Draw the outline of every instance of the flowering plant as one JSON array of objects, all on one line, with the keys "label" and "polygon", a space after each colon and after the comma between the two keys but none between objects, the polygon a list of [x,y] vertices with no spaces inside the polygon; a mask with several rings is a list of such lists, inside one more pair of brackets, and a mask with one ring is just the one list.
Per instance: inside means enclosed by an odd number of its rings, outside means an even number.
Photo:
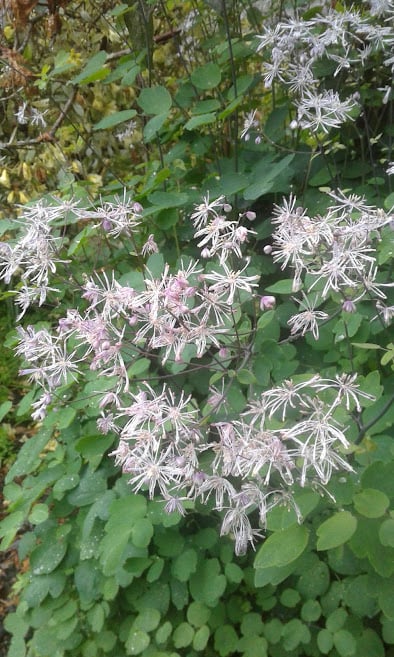
[{"label": "flowering plant", "polygon": [[[232,218],[232,209],[223,196],[210,201],[208,196],[194,210],[190,217],[201,258],[181,257],[175,268],[165,263],[152,236],[139,249],[148,259],[134,284],[118,281],[114,271],[86,276],[80,287],[80,303],[59,320],[55,333],[46,328],[19,327],[17,353],[28,362],[20,372],[43,390],[33,404],[33,419],[43,421],[50,406],[92,372],[108,382],[94,400],[102,412],[97,422],[99,432],[116,434],[119,442],[112,455],[128,476],[133,491],[147,490],[151,499],[158,493],[164,498],[166,511],[184,513],[189,503],[213,501],[213,509],[223,513],[221,533],[235,536],[236,552],[241,555],[265,526],[267,512],[277,504],[295,507],[299,520],[303,517],[293,497],[297,486],[326,487],[334,470],[352,470],[344,455],[349,447],[343,410],[360,415],[364,403],[375,398],[356,384],[356,373],[336,374],[333,378],[301,372],[291,378],[260,386],[255,361],[258,354],[264,365],[264,350],[260,353],[267,316],[275,318],[275,296],[261,296],[261,315],[255,313],[259,279],[252,255],[244,256],[245,248],[252,248],[256,233],[246,225],[255,218],[250,210]],[[314,309],[333,294],[347,313],[362,301],[377,299],[379,316],[386,325],[390,319],[390,307],[383,304],[391,284],[375,281],[378,270],[374,242],[391,220],[391,216],[365,204],[362,199],[338,194],[324,217],[310,218],[293,197],[275,210],[272,258],[294,270],[293,292],[303,288],[298,312],[289,317],[290,338],[297,339],[309,332],[318,341],[319,324],[330,321],[330,313]],[[50,280],[70,262],[62,256],[61,239],[50,226],[66,213],[92,223],[100,238],[116,240],[124,235],[137,241],[143,219],[143,207],[125,196],[95,209],[85,209],[74,203],[38,204],[27,209],[22,231],[15,244],[5,243],[2,249],[2,278],[7,282],[20,270],[21,282],[15,301],[22,306],[22,317],[34,301],[44,302],[48,294],[57,293]],[[187,385],[177,383],[192,373],[208,382],[197,394]],[[234,389],[240,395],[235,405],[228,401]]]}]

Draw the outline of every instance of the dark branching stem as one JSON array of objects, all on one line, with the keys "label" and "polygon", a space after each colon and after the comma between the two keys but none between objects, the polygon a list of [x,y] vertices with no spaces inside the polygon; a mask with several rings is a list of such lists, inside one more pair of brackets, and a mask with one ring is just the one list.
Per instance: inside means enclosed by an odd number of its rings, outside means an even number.
[{"label": "dark branching stem", "polygon": [[363,439],[366,434],[370,428],[380,420],[386,413],[394,402],[394,394],[393,394],[375,417],[367,423],[361,427],[358,435],[354,442],[355,444],[359,444]]}]

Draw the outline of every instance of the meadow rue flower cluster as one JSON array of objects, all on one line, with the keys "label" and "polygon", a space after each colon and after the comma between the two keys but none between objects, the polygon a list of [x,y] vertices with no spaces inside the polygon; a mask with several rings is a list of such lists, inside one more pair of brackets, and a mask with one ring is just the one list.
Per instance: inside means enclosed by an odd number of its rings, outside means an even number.
[{"label": "meadow rue flower cluster", "polygon": [[330,194],[334,203],[323,216],[310,217],[305,209],[299,206],[295,197],[291,197],[280,206],[275,206],[273,222],[276,226],[273,235],[273,260],[281,264],[282,269],[289,267],[294,270],[293,291],[298,291],[304,285],[308,294],[302,293],[302,299],[298,301],[301,312],[289,319],[291,333],[304,333],[310,331],[318,339],[318,320],[326,320],[329,314],[315,309],[331,294],[338,293],[345,312],[352,312],[360,301],[373,301],[387,324],[389,323],[382,310],[387,297],[387,291],[394,283],[379,281],[378,255],[376,247],[381,229],[391,230],[390,226],[394,215],[368,205],[362,197],[354,195],[346,196],[339,192]]},{"label": "meadow rue flower cluster", "polygon": [[[394,60],[392,55],[394,43],[393,17],[394,11],[392,2],[371,3],[370,12],[355,7],[348,10],[332,6],[308,19],[304,19],[294,15],[271,26],[267,25],[260,36],[257,49],[264,58],[263,76],[267,90],[277,81],[287,87],[296,107],[296,116],[291,125],[292,129],[299,127],[316,132],[322,131],[326,133],[332,128],[336,128],[353,116],[358,103],[357,87],[351,76],[353,70],[358,71],[376,52],[381,51],[385,54],[384,65],[393,70]],[[346,74],[346,86],[343,79],[341,85],[345,87],[349,97],[342,99],[335,89],[322,88],[320,76],[317,69],[319,63],[325,65],[332,63],[334,67],[332,75],[334,81],[341,74]],[[348,94],[353,83],[354,93]]]},{"label": "meadow rue flower cluster", "polygon": [[[138,251],[155,254],[147,261],[138,284],[120,283],[114,273],[99,272],[86,276],[81,286],[81,303],[60,319],[55,333],[45,328],[19,327],[17,352],[28,364],[20,371],[41,388],[42,394],[33,404],[33,419],[40,421],[55,402],[62,386],[78,385],[89,371],[109,380],[107,390],[96,395],[101,412],[97,425],[101,433],[115,432],[119,441],[111,456],[129,477],[132,491],[146,490],[151,498],[158,493],[165,501],[167,511],[183,513],[194,502],[210,503],[222,516],[221,534],[234,536],[236,553],[243,554],[264,528],[268,510],[281,503],[292,507],[302,517],[293,498],[294,485],[324,487],[335,470],[351,470],[343,452],[349,446],[342,412],[360,412],[363,401],[373,398],[358,387],[355,375],[319,376],[297,375],[262,391],[249,386],[243,412],[236,414],[226,402],[237,369],[246,368],[255,351],[255,328],[241,329],[246,303],[255,300],[260,276],[252,270],[250,258],[244,255],[245,247],[256,238],[247,223],[256,217],[252,210],[237,215],[223,196],[212,200],[207,195],[190,215],[202,260],[182,257],[174,268],[163,261],[159,274],[154,266],[158,248],[152,233]],[[318,335],[317,323],[328,315],[314,307],[333,290],[354,304],[370,294],[385,299],[384,286],[374,280],[377,265],[371,240],[391,219],[386,213],[367,206],[362,198],[333,194],[335,202],[324,217],[310,218],[292,197],[275,210],[272,258],[295,271],[295,290],[308,274],[311,282],[299,303],[300,311],[288,321],[292,333]],[[49,280],[66,261],[60,258],[61,240],[54,220],[70,212],[80,220],[92,222],[106,237],[118,239],[121,234],[135,239],[143,223],[143,208],[126,195],[90,210],[70,201],[50,207],[41,203],[25,209],[22,234],[13,244],[3,243],[1,276],[7,283],[19,273],[23,288],[28,280],[32,290],[49,287]],[[213,381],[206,395],[194,395],[178,388],[175,368],[208,371]],[[261,312],[275,312],[276,297],[266,294],[260,300]],[[143,358],[149,370],[141,381],[132,376],[132,368]],[[37,243],[44,243],[44,262],[37,263]]]}]

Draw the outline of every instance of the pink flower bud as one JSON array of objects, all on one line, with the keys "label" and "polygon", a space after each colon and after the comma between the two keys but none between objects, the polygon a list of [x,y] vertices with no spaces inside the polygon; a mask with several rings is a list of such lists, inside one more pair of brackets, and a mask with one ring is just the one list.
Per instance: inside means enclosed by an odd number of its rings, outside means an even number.
[{"label": "pink flower bud", "polygon": [[134,213],[139,214],[143,212],[143,206],[138,202],[134,202],[132,208]]},{"label": "pink flower bud", "polygon": [[356,312],[356,306],[354,302],[350,299],[346,299],[342,305],[342,309],[343,311],[348,313],[352,313]]},{"label": "pink flower bud", "polygon": [[107,219],[103,219],[101,226],[102,226],[103,230],[107,231],[111,230],[112,226],[112,225],[111,221]]},{"label": "pink flower bud", "polygon": [[256,218],[256,213],[253,211],[247,211],[245,215],[248,220],[250,221],[254,221]]},{"label": "pink flower bud", "polygon": [[276,303],[276,299],[274,296],[266,295],[261,297],[260,304],[260,308],[262,311],[267,310],[273,309],[275,307]]},{"label": "pink flower bud", "polygon": [[272,253],[272,249],[273,250],[271,245],[265,245],[263,249],[264,254],[269,255]]}]

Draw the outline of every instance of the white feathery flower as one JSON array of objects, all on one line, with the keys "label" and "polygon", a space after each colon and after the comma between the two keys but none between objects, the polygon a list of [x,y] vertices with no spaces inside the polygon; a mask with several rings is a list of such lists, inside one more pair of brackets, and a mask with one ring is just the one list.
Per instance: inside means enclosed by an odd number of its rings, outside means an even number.
[{"label": "white feathery flower", "polygon": [[223,262],[222,267],[223,272],[212,272],[204,274],[204,279],[213,283],[209,288],[211,290],[227,296],[226,302],[229,306],[233,303],[235,294],[238,290],[243,290],[252,293],[253,291],[253,287],[257,287],[260,276],[257,275],[247,276],[242,275],[249,265],[249,261],[247,261],[244,267],[239,270],[233,270],[228,266],[226,262]]},{"label": "white feathery flower", "polygon": [[315,310],[318,300],[316,296],[314,300],[309,299],[304,293],[302,293],[303,299],[299,300],[295,299],[298,304],[301,311],[295,315],[291,316],[287,323],[291,328],[291,334],[294,335],[300,334],[303,336],[306,332],[311,332],[315,340],[319,339],[318,320],[326,320],[330,316],[325,312]]}]

